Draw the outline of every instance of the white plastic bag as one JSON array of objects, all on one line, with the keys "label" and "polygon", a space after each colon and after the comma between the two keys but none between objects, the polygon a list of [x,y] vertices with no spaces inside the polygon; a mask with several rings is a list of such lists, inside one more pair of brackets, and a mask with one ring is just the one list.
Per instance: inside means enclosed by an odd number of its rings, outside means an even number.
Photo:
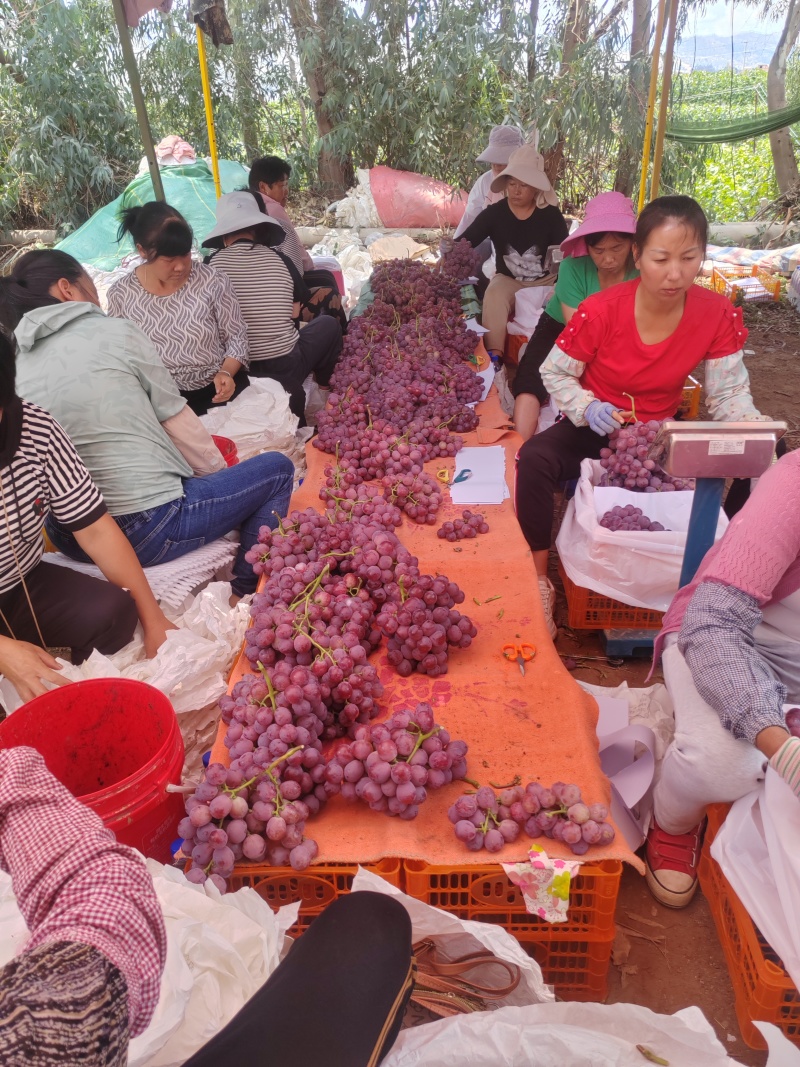
[{"label": "white plastic bag", "polygon": [[240,462],[266,451],[280,451],[292,457],[298,420],[289,410],[289,395],[278,382],[272,379],[253,377],[248,387],[234,400],[223,406],[213,406],[200,418],[209,433],[229,438],[235,442]]},{"label": "white plastic bag", "polygon": [[[678,588],[694,492],[637,493],[622,489],[598,487],[602,471],[599,462],[586,459],[581,463],[581,474],[575,494],[569,504],[556,541],[560,558],[571,581],[580,586],[635,607],[665,612]],[[599,519],[613,506],[628,504],[639,508],[651,519],[662,523],[667,529],[663,532],[611,531],[599,526]],[[715,539],[719,539],[727,527],[727,518],[721,510]]]},{"label": "white plastic bag", "polygon": [[795,985],[800,987],[800,802],[782,778],[768,767],[764,786],[735,802],[711,847],[711,853],[763,936],[783,961],[785,968]]},{"label": "white plastic bag", "polygon": [[636,1046],[640,1045],[677,1067],[717,1067],[731,1062],[699,1008],[688,1008],[671,1016],[658,1015],[646,1008],[628,1004],[605,1005],[590,1003],[545,1003],[519,1007],[504,1007],[495,1011],[456,1016],[402,1031],[381,1067],[533,1067],[570,1067],[583,1064],[593,1067],[641,1067],[648,1062]]},{"label": "white plastic bag", "polygon": [[506,1005],[524,1005],[553,1000],[554,996],[551,988],[544,983],[539,965],[524,951],[517,940],[499,926],[461,919],[407,895],[378,876],[360,867],[352,884],[352,892],[368,890],[394,896],[406,909],[412,921],[412,942],[434,935],[442,939],[437,947],[450,959],[485,947],[500,958],[520,966],[521,980],[516,989],[503,1000],[491,1003],[493,1009]]}]

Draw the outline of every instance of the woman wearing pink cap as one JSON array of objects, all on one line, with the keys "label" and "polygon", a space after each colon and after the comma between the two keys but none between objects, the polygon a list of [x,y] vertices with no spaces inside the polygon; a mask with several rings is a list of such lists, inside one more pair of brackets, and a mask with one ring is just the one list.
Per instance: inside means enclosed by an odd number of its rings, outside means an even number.
[{"label": "woman wearing pink cap", "polygon": [[560,244],[565,258],[560,267],[554,295],[547,304],[523,353],[512,389],[515,397],[514,420],[518,431],[526,441],[536,433],[540,409],[550,399],[541,379],[540,368],[565,325],[569,323],[580,303],[592,294],[638,276],[631,254],[636,217],[631,201],[619,192],[605,192],[587,202],[583,223]]}]

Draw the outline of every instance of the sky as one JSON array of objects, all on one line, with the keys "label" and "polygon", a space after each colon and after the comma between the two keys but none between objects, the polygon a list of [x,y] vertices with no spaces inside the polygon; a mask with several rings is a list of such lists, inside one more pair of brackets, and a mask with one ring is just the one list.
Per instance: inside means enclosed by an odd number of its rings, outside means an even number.
[{"label": "sky", "polygon": [[[684,33],[684,39],[690,36],[711,34],[725,36],[731,33],[731,3],[726,3],[721,0],[717,0],[707,6],[703,15],[691,15]],[[742,33],[751,30],[764,33],[780,28],[782,21],[773,22],[762,19],[757,9],[750,7],[734,6],[733,19],[733,33]]]}]

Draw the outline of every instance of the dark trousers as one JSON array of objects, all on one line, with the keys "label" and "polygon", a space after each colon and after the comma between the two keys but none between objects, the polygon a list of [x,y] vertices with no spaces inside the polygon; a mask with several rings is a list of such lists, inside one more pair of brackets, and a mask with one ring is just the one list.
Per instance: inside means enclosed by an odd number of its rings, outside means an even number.
[{"label": "dark trousers", "polygon": [[410,918],[400,903],[380,893],[358,892],[337,899],[311,925],[262,987],[219,1034],[187,1061],[184,1067],[366,1067],[379,1064],[397,1038],[413,980]]},{"label": "dark trousers", "polygon": [[339,323],[343,335],[347,334],[348,323],[337,281],[332,272],[326,269],[317,268],[304,272],[303,280],[311,291],[311,298],[303,306],[301,310],[301,320],[309,321],[319,315],[328,315],[335,318]]},{"label": "dark trousers", "polygon": [[190,409],[199,416],[205,414],[211,408],[223,407],[232,400],[239,396],[250,383],[247,373],[242,367],[234,377],[234,392],[230,399],[220,404],[214,404],[213,399],[216,394],[216,388],[213,381],[205,386],[195,390],[180,390],[180,394],[185,398]]},{"label": "dark trousers", "polygon": [[[71,647],[73,662],[83,662],[95,648],[106,656],[116,652],[130,641],[138,620],[136,607],[129,593],[110,583],[43,560],[25,576],[25,582],[46,647]],[[41,641],[22,583],[0,596],[0,609],[9,626],[0,617],[0,634],[41,646]]]},{"label": "dark trousers", "polygon": [[525,393],[534,395],[543,407],[548,401],[550,397],[541,379],[540,368],[552,349],[556,340],[563,330],[564,325],[543,311],[535,328],[521,356],[516,375],[512,384],[512,392],[515,397]]},{"label": "dark trousers", "polygon": [[327,315],[322,315],[300,329],[296,344],[288,354],[275,358],[252,361],[249,371],[250,377],[269,377],[279,382],[290,395],[290,408],[300,421],[301,426],[305,425],[305,395],[302,382],[312,372],[318,384],[324,387],[328,385],[342,349],[342,332],[336,319]]},{"label": "dark trousers", "polygon": [[561,483],[579,477],[581,461],[585,458],[599,459],[600,449],[608,445],[608,437],[598,435],[588,427],[577,427],[567,418],[563,418],[553,426],[525,442],[518,453],[515,495],[516,514],[524,535],[532,551],[546,550],[550,548],[554,510],[554,493]]}]

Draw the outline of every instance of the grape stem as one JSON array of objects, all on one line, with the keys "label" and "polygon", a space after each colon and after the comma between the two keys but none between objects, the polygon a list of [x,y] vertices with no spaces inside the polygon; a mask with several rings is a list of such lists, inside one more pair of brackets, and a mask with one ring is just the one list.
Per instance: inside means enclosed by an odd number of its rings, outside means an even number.
[{"label": "grape stem", "polygon": [[513,781],[506,785],[500,785],[490,781],[488,784],[495,789],[502,790],[516,787],[521,784],[521,778],[519,774],[514,776]]}]

